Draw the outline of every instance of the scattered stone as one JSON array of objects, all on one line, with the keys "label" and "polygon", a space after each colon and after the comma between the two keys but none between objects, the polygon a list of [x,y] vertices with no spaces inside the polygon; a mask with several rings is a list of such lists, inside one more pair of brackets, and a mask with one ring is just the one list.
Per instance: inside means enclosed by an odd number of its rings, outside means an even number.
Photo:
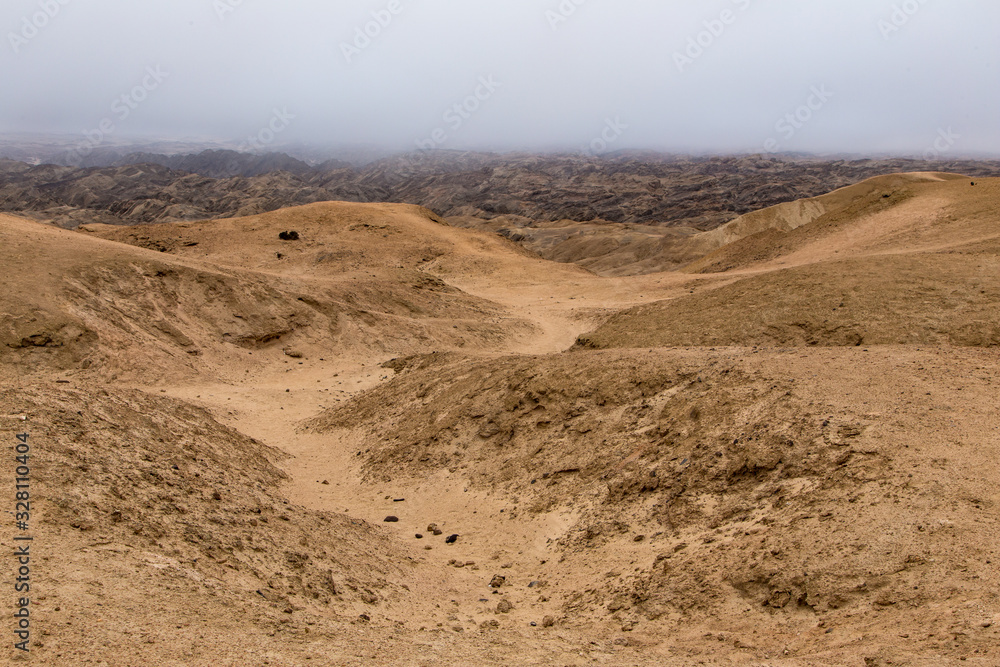
[{"label": "scattered stone", "polygon": [[303,358],[304,355],[300,351],[289,348],[285,348],[283,351],[285,355],[295,359]]},{"label": "scattered stone", "polygon": [[390,515],[390,516],[385,517],[384,522],[395,523],[395,522],[399,522],[399,518],[395,516]]},{"label": "scattered stone", "polygon": [[537,587],[541,585],[541,582],[536,580],[529,583],[528,588],[533,588]]},{"label": "scattered stone", "polygon": [[221,493],[217,490],[213,491],[212,498],[216,501],[221,501],[222,499]]},{"label": "scattered stone", "polygon": [[495,575],[491,581],[489,586],[493,588],[499,588],[503,586],[506,580],[504,576],[499,575]]},{"label": "scattered stone", "polygon": [[555,619],[552,615],[548,615],[543,618],[542,627],[545,628],[553,627],[555,624]]},{"label": "scattered stone", "polygon": [[533,627],[537,627],[537,623],[533,621],[531,623],[530,621],[530,626]]},{"label": "scattered stone", "polygon": [[445,539],[446,544],[452,544],[456,543],[460,535],[456,534],[452,534]]},{"label": "scattered stone", "polygon": [[513,610],[514,608],[513,604],[507,599],[502,599],[498,604],[496,608],[496,613],[501,614],[506,614]]},{"label": "scattered stone", "polygon": [[633,538],[634,542],[641,542],[645,540],[646,536],[639,534],[641,535],[637,535]]},{"label": "scattered stone", "polygon": [[438,526],[436,523],[432,523],[427,526],[427,532],[434,533],[439,530]]},{"label": "scattered stone", "polygon": [[422,534],[418,533],[416,535],[415,533],[415,538],[418,539],[423,539],[424,536]]},{"label": "scattered stone", "polygon": [[324,485],[328,485],[331,483],[327,480],[323,480],[322,483]]},{"label": "scattered stone", "polygon": [[285,241],[296,241],[300,240],[300,234],[296,231],[284,231],[279,233],[279,239]]},{"label": "scattered stone", "polygon": [[273,603],[288,603],[288,599],[275,591],[268,588],[258,589],[256,592],[267,601]]},{"label": "scattered stone", "polygon": [[395,499],[392,501],[396,503],[405,502],[405,499],[403,498],[397,498],[399,499]]}]

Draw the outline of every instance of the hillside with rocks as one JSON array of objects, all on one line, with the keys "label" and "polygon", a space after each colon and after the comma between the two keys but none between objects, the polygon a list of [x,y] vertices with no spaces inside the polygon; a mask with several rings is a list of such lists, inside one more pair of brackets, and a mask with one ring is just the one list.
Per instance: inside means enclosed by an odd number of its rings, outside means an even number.
[{"label": "hillside with rocks", "polygon": [[[676,236],[676,269],[603,276],[579,266],[547,260],[494,232],[456,227],[430,209],[414,205],[325,202],[230,218],[135,225],[89,223],[72,230],[20,216],[0,214],[0,431],[29,434],[33,449],[31,530],[40,555],[31,562],[40,592],[32,600],[33,658],[43,664],[131,664],[644,665],[738,664],[787,666],[996,665],[1000,628],[996,543],[1000,446],[996,413],[1000,226],[1000,179],[922,171],[876,177],[824,195],[756,211],[709,231]],[[4,466],[0,483],[12,488],[14,467]]]}]

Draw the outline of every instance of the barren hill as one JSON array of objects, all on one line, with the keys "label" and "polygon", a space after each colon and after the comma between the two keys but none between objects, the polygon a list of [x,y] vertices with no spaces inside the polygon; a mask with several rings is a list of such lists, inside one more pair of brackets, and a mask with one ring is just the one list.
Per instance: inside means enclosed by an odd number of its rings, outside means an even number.
[{"label": "barren hill", "polygon": [[[1000,445],[995,415],[1000,181],[934,172],[886,177],[744,217],[717,232],[675,234],[674,272],[653,271],[662,256],[631,254],[636,275],[612,277],[540,258],[497,234],[451,226],[430,210],[414,205],[329,202],[223,219],[136,226],[90,224],[74,232],[18,217],[0,216],[0,424],[7,435],[27,431],[35,445],[32,530],[39,546],[35,658],[46,664],[482,665],[994,665],[1000,630],[996,542]],[[12,468],[4,467],[0,484],[13,485]]]},{"label": "barren hill", "polygon": [[708,234],[729,236],[738,239],[688,266],[688,270],[740,279],[727,286],[619,313],[579,341],[591,347],[643,347],[665,345],[779,345],[946,344],[964,346],[1000,346],[1000,313],[995,306],[1000,293],[1000,227],[995,210],[1000,197],[1000,179],[974,181],[954,176],[911,175],[873,180],[816,200],[761,211]]},{"label": "barren hill", "polygon": [[[259,156],[220,151],[173,155],[141,154],[123,156],[115,149],[105,160],[80,168],[0,160],[0,212],[45,213],[38,217],[70,228],[89,222],[125,224],[232,217],[329,200],[364,202],[389,201],[427,206],[441,216],[464,219],[468,225],[507,229],[534,250],[549,248],[563,261],[598,260],[602,270],[622,269],[629,256],[650,252],[642,235],[669,236],[671,227],[709,230],[747,213],[779,203],[817,196],[877,175],[918,171],[950,171],[976,176],[1000,176],[1000,164],[988,161],[848,160],[759,155],[703,157],[624,152],[600,156],[467,153],[455,151],[430,151],[390,157],[359,167],[329,161],[312,167],[281,153]],[[580,254],[579,239],[597,235],[606,242],[597,255]],[[552,224],[567,220],[584,226],[577,230],[565,230],[562,239],[551,239]],[[636,239],[621,236],[629,230],[643,232]],[[656,270],[649,265],[633,268],[630,272]]]}]

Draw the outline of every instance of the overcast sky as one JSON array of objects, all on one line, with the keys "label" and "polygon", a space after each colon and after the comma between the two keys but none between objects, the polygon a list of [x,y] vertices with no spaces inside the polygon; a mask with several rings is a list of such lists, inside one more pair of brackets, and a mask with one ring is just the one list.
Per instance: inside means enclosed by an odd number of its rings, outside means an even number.
[{"label": "overcast sky", "polygon": [[0,8],[0,132],[67,132],[76,134],[238,140],[272,149],[286,142],[373,143],[390,147],[592,149],[648,148],[701,152],[786,151],[931,154],[1000,154],[1000,3],[990,0],[350,0],[4,0]]}]

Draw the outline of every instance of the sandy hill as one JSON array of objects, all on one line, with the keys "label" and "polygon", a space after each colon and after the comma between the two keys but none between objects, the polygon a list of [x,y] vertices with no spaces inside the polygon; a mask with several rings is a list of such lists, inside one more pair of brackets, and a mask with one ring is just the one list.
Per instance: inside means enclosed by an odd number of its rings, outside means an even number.
[{"label": "sandy hill", "polygon": [[[479,360],[425,357],[399,361],[397,378],[307,422],[305,428],[358,453],[358,473],[367,487],[391,488],[408,497],[429,496],[434,487],[466,486],[452,501],[478,509],[476,516],[456,512],[445,528],[462,534],[461,553],[480,564],[484,559],[506,578],[514,618],[526,623],[550,613],[567,629],[588,630],[617,625],[648,654],[640,664],[689,664],[696,656],[717,655],[758,665],[779,646],[796,655],[785,664],[825,665],[914,660],[924,651],[989,652],[995,634],[987,627],[998,599],[981,581],[994,580],[996,518],[988,512],[1000,499],[993,484],[999,443],[990,430],[995,354],[975,351],[827,350],[809,355],[785,351],[689,348],[684,350],[612,351]],[[434,504],[405,506],[400,534],[419,530]],[[946,650],[939,640],[957,632],[963,636]],[[918,640],[900,643],[901,635],[922,628]],[[475,588],[458,600],[476,608]]]},{"label": "sandy hill", "polygon": [[[787,205],[761,213],[750,221],[768,228],[737,240],[693,264],[691,268],[738,279],[723,287],[622,312],[580,339],[581,344],[594,347],[640,347],[680,345],[820,345],[943,344],[966,346],[1000,346],[1000,312],[994,307],[1000,295],[1000,222],[995,211],[1000,198],[1000,180],[988,179],[971,186],[968,178],[905,175],[895,179],[878,179],[832,195],[826,201]],[[749,222],[728,234],[752,231]]]},{"label": "sandy hill", "polygon": [[820,197],[783,204],[746,215],[722,227],[692,239],[703,257],[685,268],[689,271],[706,272],[727,271],[781,258],[786,263],[818,261],[824,254],[893,249],[912,250],[923,244],[960,243],[978,234],[990,233],[983,216],[997,197],[997,179],[981,180],[974,185],[966,176],[942,173],[913,173],[877,177]]},{"label": "sandy hill", "polygon": [[[550,266],[505,241],[480,232],[454,230],[435,221],[431,212],[415,207],[324,204],[244,219],[131,228],[93,226],[78,234],[8,216],[0,219],[0,257],[5,264],[0,354],[29,370],[86,370],[104,377],[158,378],[161,374],[231,373],[261,366],[261,354],[288,352],[330,357],[364,353],[394,355],[433,349],[479,348],[532,332],[532,325],[511,315],[504,307],[446,284],[439,276],[474,276],[483,281],[495,281],[498,274],[539,281]],[[581,269],[558,266],[555,272],[586,277]],[[281,241],[279,233],[296,230],[299,241]],[[131,363],[137,354],[146,360],[140,367]]]},{"label": "sandy hill", "polygon": [[[36,444],[32,523],[41,546],[34,658],[43,664],[508,665],[995,665],[1000,637],[995,508],[1000,505],[996,403],[998,263],[997,182],[935,174],[902,174],[749,217],[716,236],[690,270],[612,277],[538,258],[497,235],[446,225],[426,208],[331,202],[224,220],[135,227],[88,226],[76,233],[18,218],[0,217],[0,424],[7,435],[27,430]],[[10,466],[0,469],[0,485],[13,485]]]},{"label": "sandy hill", "polygon": [[[427,208],[400,204],[357,204],[345,202],[325,202],[258,215],[223,220],[129,227],[86,225],[80,231],[99,237],[162,251],[178,256],[284,275],[299,275],[338,279],[373,271],[396,272],[394,278],[406,272],[433,272],[458,278],[469,276],[479,279],[513,275],[535,283],[554,270],[563,275],[587,275],[574,267],[554,267],[510,242],[487,233],[452,228]],[[281,240],[281,232],[294,232],[297,240]]]}]

